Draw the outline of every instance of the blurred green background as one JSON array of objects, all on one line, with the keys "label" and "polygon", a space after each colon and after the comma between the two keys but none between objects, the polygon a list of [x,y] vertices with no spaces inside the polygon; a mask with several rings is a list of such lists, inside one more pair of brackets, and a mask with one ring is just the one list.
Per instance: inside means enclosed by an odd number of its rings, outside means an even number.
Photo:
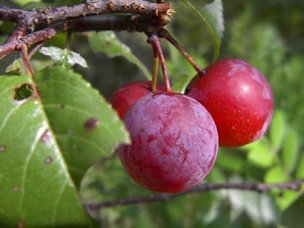
[{"label": "blurred green background", "polygon": [[[265,75],[272,87],[275,100],[275,111],[272,124],[265,137],[257,142],[242,148],[221,149],[215,166],[205,182],[264,182],[268,183],[283,182],[304,178],[304,155],[303,151],[304,125],[304,11],[304,0],[275,0],[263,1],[237,0],[233,1],[223,0],[225,31],[220,58],[236,58],[243,59],[255,66]],[[132,206],[117,207],[90,212],[104,227],[246,227],[277,227],[277,223],[289,227],[304,227],[303,211],[303,196],[301,192],[297,193],[290,191],[272,191],[270,195],[244,191],[226,190],[215,192],[207,192],[185,196],[166,203],[150,203]],[[78,67],[74,69],[79,72],[97,88],[108,100],[114,91],[126,83],[137,80],[144,80],[145,76],[139,68],[122,57],[110,58],[102,52],[94,52],[94,45],[89,46],[87,33],[72,35],[71,49],[79,53],[88,61],[89,69]],[[84,202],[98,202],[104,200],[150,194],[133,183],[123,171],[118,158],[101,163],[92,168],[84,181],[82,191]],[[179,1],[173,1],[176,12],[168,29],[191,55],[204,67],[211,63],[213,46],[209,36],[201,22],[192,11]],[[174,48],[163,42],[173,86],[178,90],[183,89],[195,72]],[[120,32],[116,34],[151,71],[152,65],[152,52],[144,34]],[[81,1],[32,1],[17,0],[13,1],[0,1],[1,5],[24,5],[28,8],[72,4]],[[61,34],[46,44],[64,48],[66,42],[66,34]],[[33,65],[38,68],[50,63],[48,58],[37,54],[33,60]],[[8,30],[12,28],[12,24],[4,23],[0,28],[1,41],[4,41]],[[16,56],[13,54],[2,60],[9,63]],[[211,1],[201,1],[203,5]]]}]

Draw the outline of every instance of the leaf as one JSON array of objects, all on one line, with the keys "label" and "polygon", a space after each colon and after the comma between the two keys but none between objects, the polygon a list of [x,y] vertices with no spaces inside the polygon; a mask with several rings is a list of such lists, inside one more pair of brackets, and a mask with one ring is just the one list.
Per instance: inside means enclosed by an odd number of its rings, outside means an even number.
[{"label": "leaf", "polygon": [[287,181],[288,179],[288,177],[282,168],[283,167],[277,166],[276,166],[267,171],[266,175],[265,173],[265,178],[264,178],[266,183],[283,183]]},{"label": "leaf", "polygon": [[125,58],[132,63],[134,63],[144,74],[148,80],[151,80],[151,75],[150,73],[145,66],[132,52],[128,46],[127,46],[119,40],[116,36],[114,32],[110,31],[105,31],[107,32],[100,32],[93,34],[89,37],[89,42],[91,47],[94,52],[100,52],[105,53],[108,57],[112,58],[114,57],[121,56]]},{"label": "leaf", "polygon": [[[234,172],[241,173],[246,165],[245,160],[244,160],[236,154],[228,151],[226,151],[223,149],[220,150],[222,151],[219,151],[216,163],[219,166],[223,168]],[[232,164],[234,165],[231,165]]]},{"label": "leaf", "polygon": [[88,66],[86,60],[78,53],[71,51],[72,50],[63,49],[56,47],[51,46],[49,47],[43,47],[38,51],[42,54],[51,57],[55,62],[64,63],[68,65],[73,66],[77,64],[83,67],[84,68],[88,68]]},{"label": "leaf", "polygon": [[[288,175],[284,169],[280,166],[275,166],[267,171],[264,178],[265,183],[283,183],[288,181],[289,179]],[[279,190],[272,190],[273,193],[277,193],[276,202],[278,207],[282,209],[283,209],[290,205],[290,204],[298,195],[298,193],[293,191],[290,191],[286,190],[283,192]]]},{"label": "leaf", "polygon": [[[250,217],[252,221],[261,222],[267,224],[271,224],[277,221],[277,214],[274,202],[270,197],[266,195],[260,194],[256,192],[237,190],[225,190],[225,193],[230,202],[231,206],[231,213],[236,221],[244,211]],[[240,183],[244,182],[241,177],[235,176],[230,178],[229,182],[236,183]]]},{"label": "leaf", "polygon": [[175,81],[173,87],[172,86],[173,91],[177,92],[178,93],[184,93],[187,87],[187,86],[193,77],[188,74],[181,74],[175,77]]},{"label": "leaf", "polygon": [[281,224],[287,227],[298,228],[302,228],[304,223],[303,210],[304,212],[304,197],[302,193],[302,196],[297,199],[293,204],[284,211],[282,215]]},{"label": "leaf", "polygon": [[277,110],[274,115],[270,128],[270,140],[274,151],[276,152],[281,148],[282,144],[286,131],[286,123],[287,125],[283,112],[279,110]]},{"label": "leaf", "polygon": [[296,173],[296,177],[299,179],[304,178],[304,154],[302,154],[301,159],[300,157],[298,168]]},{"label": "leaf", "polygon": [[16,61],[19,61],[20,63],[20,54],[16,52],[13,52],[6,56],[0,58],[1,63],[0,66],[0,75],[6,73],[14,71],[15,72],[19,72],[20,68],[21,68],[20,66],[21,64]]},{"label": "leaf", "polygon": [[107,156],[118,143],[128,142],[128,136],[117,115],[97,92],[93,89],[78,75],[71,71],[67,71],[60,67],[48,68],[34,76],[40,95],[40,99],[32,96],[19,101],[14,99],[16,90],[26,84],[33,84],[31,78],[18,76],[0,77],[0,153],[0,225],[7,227],[25,224],[29,227],[57,227],[63,225],[71,227],[79,226],[88,227],[89,221],[79,199],[78,186],[83,175],[90,166],[103,156]]},{"label": "leaf", "polygon": [[300,147],[300,143],[298,135],[296,131],[292,129],[288,132],[288,133],[284,142],[282,154],[282,158],[285,168],[291,173],[294,169],[297,163],[298,159],[299,151]]},{"label": "leaf", "polygon": [[275,159],[275,157],[271,150],[270,146],[267,141],[262,139],[249,145],[244,147],[244,149],[248,150],[248,160],[252,163],[260,167],[265,168],[270,167],[273,163]]},{"label": "leaf", "polygon": [[13,0],[13,2],[15,2],[17,4],[21,5],[25,5],[32,2],[40,2],[40,0]]},{"label": "leaf", "polygon": [[197,1],[182,0],[182,2],[186,4],[188,6],[194,11],[197,16],[199,16],[202,22],[206,28],[210,36],[211,37],[215,47],[213,61],[215,61],[218,57],[220,53],[221,41],[223,37],[224,29],[223,4],[221,0],[215,0],[211,3],[206,5],[201,9],[195,6]]},{"label": "leaf", "polygon": [[[128,176],[125,170],[122,166],[119,157],[115,154],[111,160],[106,162],[102,161],[91,168],[81,184],[81,189],[82,201],[87,204],[106,201],[109,200],[114,200],[123,198],[127,198],[133,195],[135,196],[148,195],[152,192],[145,190],[133,181],[130,176]],[[102,208],[99,210],[94,210],[90,211],[90,215],[94,217],[97,220],[102,220],[108,223],[108,219],[113,222],[113,215],[118,219],[123,219],[126,215],[130,217],[134,215],[132,209],[137,208],[137,205],[131,205],[128,207]]]},{"label": "leaf", "polygon": [[22,62],[20,58],[17,59],[16,59],[5,69],[5,73],[16,73],[16,74],[20,73],[20,72],[22,68],[23,67]]}]

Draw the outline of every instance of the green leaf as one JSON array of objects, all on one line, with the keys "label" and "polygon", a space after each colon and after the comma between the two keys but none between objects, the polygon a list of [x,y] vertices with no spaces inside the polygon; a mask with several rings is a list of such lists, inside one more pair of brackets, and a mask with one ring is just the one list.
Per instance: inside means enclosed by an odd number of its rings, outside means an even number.
[{"label": "green leaf", "polygon": [[[275,166],[267,171],[264,178],[265,183],[283,183],[288,181],[289,179],[289,177],[285,170],[281,167],[279,166]],[[273,193],[278,193],[278,195],[276,198],[276,202],[278,207],[282,209],[283,209],[289,206],[292,201],[298,196],[298,193],[293,191],[287,191],[287,190],[283,192],[279,190],[272,190]]]},{"label": "green leaf", "polygon": [[266,183],[282,183],[287,181],[288,179],[288,177],[282,168],[283,167],[277,166],[276,166],[267,171],[266,175],[265,173],[265,178],[264,178]]},{"label": "green leaf", "polygon": [[25,5],[32,2],[39,2],[42,0],[13,0],[13,2],[15,2],[17,4],[21,5]]},{"label": "green leaf", "polygon": [[190,7],[201,20],[208,32],[211,37],[215,47],[213,61],[215,61],[218,57],[220,53],[221,43],[222,37],[223,39],[224,27],[223,6],[223,4],[221,0],[215,0],[211,3],[206,5],[201,9],[200,8],[195,6],[197,1],[182,0],[183,3]]},{"label": "green leaf", "polygon": [[282,215],[281,224],[287,227],[298,228],[302,228],[304,223],[303,210],[304,212],[304,197],[302,193],[302,196],[297,199],[293,204],[284,211]]},{"label": "green leaf", "polygon": [[[247,160],[243,160],[241,157],[234,153],[227,151],[224,150],[226,149],[221,149],[218,154],[218,156],[216,162],[217,165],[223,168],[234,172],[241,173],[243,170],[246,164],[245,161]],[[232,164],[234,165],[231,165]]]},{"label": "green leaf", "polygon": [[117,115],[97,92],[93,89],[78,75],[61,67],[46,69],[33,77],[40,93],[40,99],[33,96],[20,100],[15,100],[16,89],[20,89],[23,85],[33,84],[32,78],[18,76],[0,77],[0,160],[0,225],[7,227],[25,224],[29,227],[56,227],[64,225],[71,227],[79,226],[88,227],[89,223],[87,216],[79,198],[78,188],[81,178],[88,168],[103,156],[107,156],[118,143],[128,142],[128,136]]},{"label": "green leaf", "polygon": [[119,40],[116,36],[114,32],[110,31],[105,31],[107,32],[100,32],[93,34],[92,33],[89,37],[89,42],[91,47],[94,52],[100,52],[105,53],[108,57],[112,58],[114,57],[121,56],[125,58],[132,63],[134,63],[144,74],[148,80],[151,80],[151,75],[147,68],[145,66],[132,52],[128,46],[127,46]]},{"label": "green leaf", "polygon": [[5,70],[5,73],[12,73],[19,74],[21,72],[22,66],[23,68],[22,62],[20,58],[17,58],[19,59],[15,59]]},{"label": "green leaf", "polygon": [[49,46],[51,47],[43,47],[38,51],[42,54],[50,57],[56,62],[62,63],[66,64],[70,66],[73,66],[77,64],[84,68],[88,68],[88,66],[86,60],[81,56],[77,53],[66,49],[62,49],[57,47]]},{"label": "green leaf", "polygon": [[274,115],[270,128],[270,140],[274,151],[276,152],[281,148],[282,144],[286,131],[286,122],[283,111],[277,110]]},{"label": "green leaf", "polygon": [[72,175],[78,185],[82,176],[86,170],[102,156],[109,156],[119,143],[129,143],[129,137],[127,131],[115,112],[102,96],[101,97],[97,90],[93,89],[88,82],[84,81],[80,75],[76,74],[71,70],[67,70],[60,67],[48,68],[38,73],[35,78],[46,115],[58,142],[65,156],[65,160],[69,167]]},{"label": "green leaf", "polygon": [[302,154],[302,155],[299,162],[298,167],[296,174],[296,177],[299,179],[304,178],[304,154]]},{"label": "green leaf", "polygon": [[262,138],[262,139],[258,141],[244,147],[243,148],[243,149],[248,150],[248,159],[249,161],[257,166],[264,168],[270,167],[273,163],[275,159],[275,157],[271,150],[269,143],[265,140],[267,139]]},{"label": "green leaf", "polygon": [[300,144],[299,138],[297,133],[295,130],[291,129],[290,129],[284,142],[282,154],[282,158],[284,165],[285,168],[291,173],[294,169],[297,163],[298,159]]},{"label": "green leaf", "polygon": [[180,93],[184,93],[185,89],[186,91],[187,86],[193,77],[193,75],[185,74],[179,74],[179,75],[175,77],[175,81],[173,87],[172,86],[173,91]]}]

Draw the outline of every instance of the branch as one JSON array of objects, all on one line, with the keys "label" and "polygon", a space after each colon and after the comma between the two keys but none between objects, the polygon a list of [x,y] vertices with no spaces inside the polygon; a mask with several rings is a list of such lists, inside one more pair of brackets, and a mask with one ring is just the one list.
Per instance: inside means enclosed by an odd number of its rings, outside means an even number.
[{"label": "branch", "polygon": [[0,20],[13,22],[17,22],[19,19],[26,11],[21,9],[14,9],[7,7],[2,7],[4,6],[0,7]]},{"label": "branch", "polygon": [[[20,51],[23,45],[29,47],[34,44],[45,41],[60,32],[69,31],[112,30],[119,30],[136,31],[150,33],[164,27],[169,21],[172,13],[174,12],[169,3],[153,3],[141,0],[111,0],[103,1],[99,1],[83,3],[72,6],[65,6],[56,8],[38,9],[30,10],[14,9],[0,6],[0,20],[13,22],[17,23],[14,31],[12,31],[5,44],[0,46],[0,58],[14,51]],[[118,13],[120,15],[111,15]]]},{"label": "branch", "polygon": [[98,210],[105,207],[113,207],[117,206],[139,204],[143,203],[156,202],[163,202],[171,200],[185,195],[202,192],[232,189],[237,190],[243,190],[254,191],[259,193],[263,193],[268,192],[275,189],[280,190],[285,190],[300,191],[302,186],[304,183],[304,179],[300,180],[294,181],[293,182],[272,184],[256,183],[207,183],[199,185],[196,187],[184,192],[173,194],[157,194],[145,196],[140,196],[129,198],[117,199],[103,202],[99,203],[88,204],[87,208],[91,210]]},{"label": "branch", "polygon": [[[159,29],[165,25],[161,22],[158,18],[145,15],[130,15],[126,16],[122,15],[108,15],[106,16],[92,16],[84,18],[69,20],[68,22],[59,24],[60,25],[55,26],[57,31],[82,31],[80,32],[87,31],[97,31],[108,30],[121,31],[123,30],[128,31],[147,32],[151,32]],[[61,29],[59,28],[61,25]]]},{"label": "branch", "polygon": [[31,47],[30,46],[41,42],[47,40],[55,35],[56,35],[56,31],[54,29],[49,28],[29,34],[20,39],[21,40],[16,39],[9,42],[5,44],[0,46],[0,58],[14,51],[20,51],[24,46],[25,44],[27,47]]},{"label": "branch", "polygon": [[7,21],[17,22],[22,19],[25,24],[34,26],[40,24],[45,24],[49,25],[61,21],[65,21],[69,19],[78,18],[95,15],[106,14],[120,13],[127,14],[140,14],[161,17],[159,16],[166,15],[170,15],[172,12],[171,5],[168,3],[152,3],[147,1],[141,0],[109,0],[103,1],[99,0],[101,1],[87,2],[72,6],[66,6],[54,8],[28,10],[14,9],[6,7],[0,7],[0,20]]}]

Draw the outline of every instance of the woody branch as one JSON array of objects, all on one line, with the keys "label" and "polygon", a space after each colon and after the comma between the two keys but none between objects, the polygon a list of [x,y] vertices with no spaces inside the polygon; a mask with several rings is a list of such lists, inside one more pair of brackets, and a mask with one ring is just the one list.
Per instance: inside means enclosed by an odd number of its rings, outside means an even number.
[{"label": "woody branch", "polygon": [[251,191],[259,193],[264,193],[268,192],[272,190],[283,190],[300,191],[304,183],[304,179],[296,180],[291,182],[283,183],[268,184],[262,183],[207,183],[199,185],[191,189],[180,193],[172,194],[158,194],[143,196],[135,196],[128,198],[116,199],[102,202],[98,203],[93,203],[86,205],[88,209],[93,210],[98,210],[102,208],[119,206],[140,204],[144,203],[159,202],[164,202],[172,200],[185,195],[210,191],[229,190],[236,190]]},{"label": "woody branch", "polygon": [[77,5],[52,8],[28,10],[17,9],[6,7],[0,7],[0,20],[12,22],[16,23],[15,29],[11,33],[6,42],[0,46],[0,58],[16,50],[20,51],[24,45],[28,46],[48,40],[59,32],[71,30],[79,31],[96,30],[122,30],[146,32],[150,32],[158,29],[164,26],[169,22],[171,14],[174,12],[169,3],[153,3],[141,0],[110,0],[106,1],[99,1],[82,3]]}]

